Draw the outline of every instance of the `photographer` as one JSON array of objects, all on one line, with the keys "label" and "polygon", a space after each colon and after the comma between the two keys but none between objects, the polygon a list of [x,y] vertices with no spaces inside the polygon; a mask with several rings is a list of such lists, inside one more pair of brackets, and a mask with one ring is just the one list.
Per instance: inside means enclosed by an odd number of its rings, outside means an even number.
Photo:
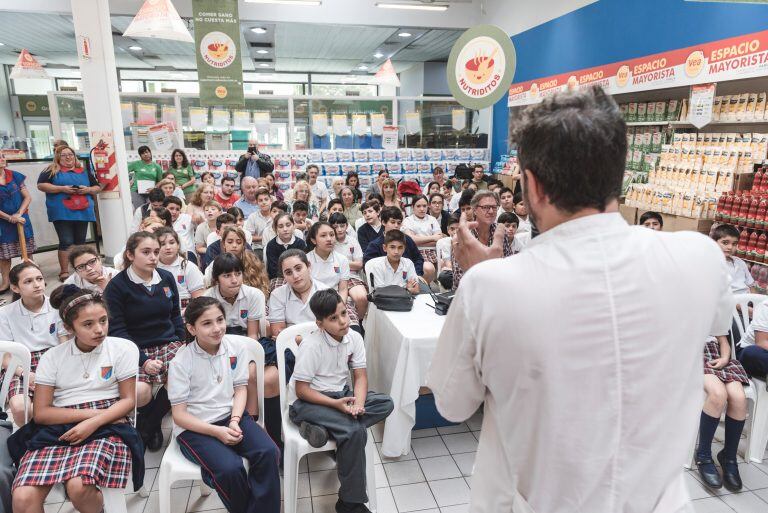
[{"label": "photographer", "polygon": [[258,148],[258,144],[255,140],[250,140],[247,152],[241,156],[235,167],[236,171],[241,175],[241,179],[248,176],[258,179],[266,173],[271,173],[274,169],[274,165],[269,155],[259,152]]}]

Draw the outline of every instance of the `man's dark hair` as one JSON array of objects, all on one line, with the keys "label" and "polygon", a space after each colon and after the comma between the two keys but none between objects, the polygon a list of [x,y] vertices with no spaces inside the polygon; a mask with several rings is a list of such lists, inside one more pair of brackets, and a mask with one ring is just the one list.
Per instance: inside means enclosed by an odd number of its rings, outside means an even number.
[{"label": "man's dark hair", "polygon": [[478,168],[482,171],[484,170],[484,166],[481,164],[477,163],[473,165],[473,170],[478,169]]},{"label": "man's dark hair", "polygon": [[713,229],[711,236],[713,240],[717,241],[725,237],[732,237],[738,239],[740,238],[740,232],[735,226],[727,224],[722,224]]},{"label": "man's dark hair", "polygon": [[301,211],[307,213],[309,212],[309,204],[306,202],[302,200],[296,200],[293,204],[292,210],[294,213],[298,211]]},{"label": "man's dark hair", "polygon": [[313,168],[320,173],[319,166],[315,164],[308,164],[305,169],[307,173],[311,168]]},{"label": "man's dark hair", "polygon": [[283,212],[287,212],[290,210],[286,202],[279,200],[274,200],[271,205],[270,210],[277,208]]},{"label": "man's dark hair", "polygon": [[657,220],[662,228],[664,223],[663,218],[660,213],[653,211],[648,211],[642,214],[639,220],[639,224],[642,225],[651,218]]},{"label": "man's dark hair", "polygon": [[384,224],[391,219],[394,219],[402,221],[403,219],[403,212],[397,207],[389,206],[382,208],[380,213],[380,217],[382,224]]},{"label": "man's dark hair", "polygon": [[166,197],[164,193],[158,186],[149,190],[147,195],[149,203],[162,203]]},{"label": "man's dark hair", "polygon": [[139,146],[137,150],[138,154],[140,155],[148,151],[151,153],[151,149],[147,146],[145,145],[141,145],[143,146]]},{"label": "man's dark hair", "polygon": [[170,204],[172,203],[180,207],[181,208],[182,207],[182,203],[181,199],[175,196],[167,196],[163,201],[163,206],[166,207]]},{"label": "man's dark hair", "polygon": [[326,289],[317,291],[313,294],[309,302],[309,306],[316,319],[322,320],[334,314],[336,311],[338,304],[343,302],[341,297],[335,289]]},{"label": "man's dark hair", "polygon": [[459,208],[470,205],[473,198],[476,192],[476,191],[469,189],[462,191],[458,204]]},{"label": "man's dark hair", "polygon": [[235,217],[227,213],[223,213],[216,217],[216,229],[219,231],[224,224],[236,224],[236,220]]},{"label": "man's dark hair", "polygon": [[221,182],[222,184],[226,181],[232,182],[233,184],[233,186],[236,182],[235,178],[231,176],[225,176],[221,178]]},{"label": "man's dark hair", "polygon": [[[614,100],[597,86],[582,92],[556,94],[545,99],[539,104],[526,109],[518,120],[513,123],[510,142],[517,145],[520,168],[533,174],[553,205],[564,212],[573,213],[584,208],[594,208],[603,213],[610,200],[617,198],[620,194],[627,152],[626,125]],[[526,177],[524,172],[523,179],[525,185]]]}]

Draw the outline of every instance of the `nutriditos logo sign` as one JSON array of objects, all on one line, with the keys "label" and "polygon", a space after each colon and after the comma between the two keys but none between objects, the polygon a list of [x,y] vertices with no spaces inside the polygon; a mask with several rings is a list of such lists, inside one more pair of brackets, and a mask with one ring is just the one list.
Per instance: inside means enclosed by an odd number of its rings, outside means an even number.
[{"label": "nutriditos logo sign", "polygon": [[234,41],[227,35],[221,32],[215,31],[207,34],[202,38],[199,51],[204,61],[209,65],[215,68],[225,68],[234,62],[236,55],[236,47]]},{"label": "nutriditos logo sign", "polygon": [[515,49],[508,35],[500,28],[488,24],[468,29],[454,45],[449,58],[447,75],[448,85],[454,97],[463,106],[474,109],[485,108],[497,102],[506,92],[513,79],[516,62]]}]

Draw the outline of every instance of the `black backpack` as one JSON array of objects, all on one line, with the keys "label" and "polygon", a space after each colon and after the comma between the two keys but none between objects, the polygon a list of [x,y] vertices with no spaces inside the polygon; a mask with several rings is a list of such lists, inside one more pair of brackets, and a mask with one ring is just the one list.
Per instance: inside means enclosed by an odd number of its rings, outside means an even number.
[{"label": "black backpack", "polygon": [[404,312],[412,310],[414,298],[405,288],[395,285],[380,287],[373,290],[368,296],[369,301],[376,305],[377,308],[384,311],[397,311]]},{"label": "black backpack", "polygon": [[472,169],[467,163],[461,163],[456,166],[455,171],[455,177],[459,180],[468,180],[473,178],[472,173]]}]

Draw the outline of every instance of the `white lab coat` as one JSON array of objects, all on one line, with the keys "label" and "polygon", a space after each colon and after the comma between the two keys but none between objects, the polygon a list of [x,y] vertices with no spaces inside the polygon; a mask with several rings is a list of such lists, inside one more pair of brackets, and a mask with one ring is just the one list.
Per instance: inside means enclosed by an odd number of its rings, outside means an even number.
[{"label": "white lab coat", "polygon": [[702,352],[706,336],[724,334],[729,330],[733,303],[724,257],[714,241],[694,232],[663,233],[627,225],[619,214],[598,214],[566,222],[533,239],[524,251],[512,257],[481,263],[465,274],[444,326],[427,379],[441,414],[452,421],[465,421],[485,401],[483,425],[472,483],[472,513],[572,513],[663,513],[683,510],[688,500],[682,474],[698,424],[703,383]]}]

